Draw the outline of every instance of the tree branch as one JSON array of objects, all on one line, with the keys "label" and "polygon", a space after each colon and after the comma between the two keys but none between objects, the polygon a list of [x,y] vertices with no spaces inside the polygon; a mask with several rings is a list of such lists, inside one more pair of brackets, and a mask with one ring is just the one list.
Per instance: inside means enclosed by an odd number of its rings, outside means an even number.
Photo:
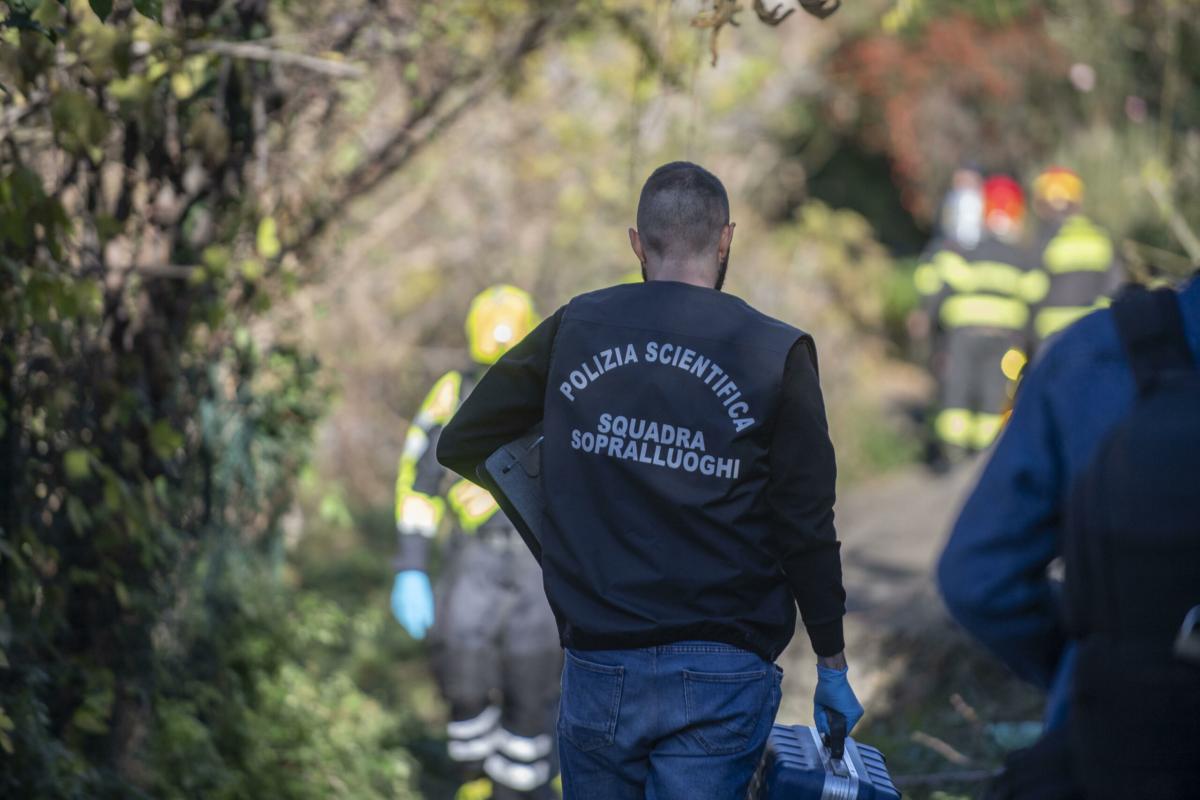
[{"label": "tree branch", "polygon": [[1166,183],[1148,170],[1143,170],[1142,181],[1144,187],[1150,195],[1170,229],[1191,260],[1193,265],[1200,264],[1200,240],[1176,207]]},{"label": "tree branch", "polygon": [[242,59],[268,62],[300,68],[332,77],[347,79],[360,78],[366,76],[366,71],[361,65],[268,47],[257,43],[247,42],[210,41],[193,43],[188,46],[188,52],[211,52]]},{"label": "tree branch", "polygon": [[[322,202],[321,208],[311,210],[304,230],[284,247],[287,252],[303,252],[345,210],[352,199],[373,189],[404,166],[419,152],[503,80],[530,54],[540,47],[548,31],[567,17],[560,8],[539,13],[531,19],[514,45],[496,61],[476,68],[465,75],[452,79],[432,92],[404,121],[396,131],[341,183],[331,198]],[[440,115],[436,113],[456,83],[469,84],[473,86]]]}]

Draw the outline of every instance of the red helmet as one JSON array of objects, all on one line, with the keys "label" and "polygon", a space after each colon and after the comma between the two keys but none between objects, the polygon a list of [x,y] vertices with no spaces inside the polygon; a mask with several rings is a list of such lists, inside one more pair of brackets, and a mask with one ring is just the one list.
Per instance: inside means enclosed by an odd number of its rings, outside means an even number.
[{"label": "red helmet", "polygon": [[1004,223],[996,217],[1002,217],[1012,225],[1019,224],[1024,216],[1025,206],[1024,193],[1019,183],[1009,176],[999,175],[988,178],[984,184],[984,220],[990,227],[997,222]]}]

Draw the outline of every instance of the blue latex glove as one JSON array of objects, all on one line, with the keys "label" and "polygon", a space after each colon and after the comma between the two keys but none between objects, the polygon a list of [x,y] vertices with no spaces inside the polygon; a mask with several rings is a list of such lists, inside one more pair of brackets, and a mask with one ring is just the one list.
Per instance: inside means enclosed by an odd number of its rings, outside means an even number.
[{"label": "blue latex glove", "polygon": [[434,619],[434,598],[428,574],[421,570],[407,570],[399,572],[395,577],[391,598],[391,607],[393,615],[412,637],[418,640],[423,639]]},{"label": "blue latex glove", "polygon": [[847,735],[851,731],[863,716],[864,710],[855,695],[848,681],[848,669],[837,670],[818,665],[818,681],[814,697],[814,720],[819,733],[828,734],[830,730],[827,714],[828,709],[839,712],[847,719]]}]

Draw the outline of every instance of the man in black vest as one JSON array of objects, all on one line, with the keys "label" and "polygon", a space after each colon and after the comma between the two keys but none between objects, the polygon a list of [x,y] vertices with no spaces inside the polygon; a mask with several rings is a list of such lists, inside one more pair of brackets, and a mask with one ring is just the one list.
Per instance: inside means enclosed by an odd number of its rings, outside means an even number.
[{"label": "man in black vest", "polygon": [[545,587],[567,652],[558,729],[566,798],[743,798],[779,705],[781,671],[773,663],[793,636],[798,605],[818,660],[817,725],[827,730],[829,713],[842,714],[852,728],[863,712],[847,681],[842,628],[845,597],[833,517],[835,470],[811,337],[721,292],[733,234],[726,192],[717,177],[692,163],[671,163],[652,173],[642,191],[631,242],[647,281],[577,296],[495,364],[442,433],[437,456],[444,465],[472,479],[487,455],[539,423],[545,425],[541,476],[546,499],[541,556]]}]

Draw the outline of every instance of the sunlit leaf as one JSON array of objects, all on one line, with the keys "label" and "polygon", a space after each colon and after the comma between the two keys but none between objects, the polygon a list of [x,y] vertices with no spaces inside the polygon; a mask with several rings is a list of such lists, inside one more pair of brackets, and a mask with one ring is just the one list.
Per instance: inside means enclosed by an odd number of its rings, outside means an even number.
[{"label": "sunlit leaf", "polygon": [[92,523],[91,515],[82,501],[79,497],[73,495],[67,498],[66,505],[66,510],[67,516],[73,530],[77,533],[81,534],[88,530]]},{"label": "sunlit leaf", "polygon": [[259,224],[256,237],[256,250],[261,257],[269,260],[278,257],[281,251],[281,243],[278,237],[277,224],[274,217],[269,216],[262,219]]},{"label": "sunlit leaf", "polygon": [[116,511],[120,509],[121,505],[121,487],[117,479],[113,478],[106,478],[103,491],[103,498],[105,506],[111,511]]},{"label": "sunlit leaf", "polygon": [[76,448],[66,452],[63,459],[65,472],[71,481],[80,481],[90,476],[90,454],[86,449]]},{"label": "sunlit leaf", "polygon": [[183,444],[183,436],[177,431],[165,420],[159,420],[151,426],[149,434],[150,444],[156,455],[163,459],[170,459]]},{"label": "sunlit leaf", "polygon": [[107,732],[109,728],[107,721],[98,713],[86,704],[78,709],[72,718],[72,725],[83,732],[97,735],[102,734]]},{"label": "sunlit leaf", "polygon": [[245,259],[241,265],[241,272],[244,278],[248,281],[255,281],[261,278],[264,273],[264,267],[262,262],[257,259]]},{"label": "sunlit leaf", "polygon": [[57,93],[51,101],[51,117],[58,140],[64,149],[75,155],[91,154],[104,140],[110,129],[110,120],[89,94],[81,90],[69,89]]}]

